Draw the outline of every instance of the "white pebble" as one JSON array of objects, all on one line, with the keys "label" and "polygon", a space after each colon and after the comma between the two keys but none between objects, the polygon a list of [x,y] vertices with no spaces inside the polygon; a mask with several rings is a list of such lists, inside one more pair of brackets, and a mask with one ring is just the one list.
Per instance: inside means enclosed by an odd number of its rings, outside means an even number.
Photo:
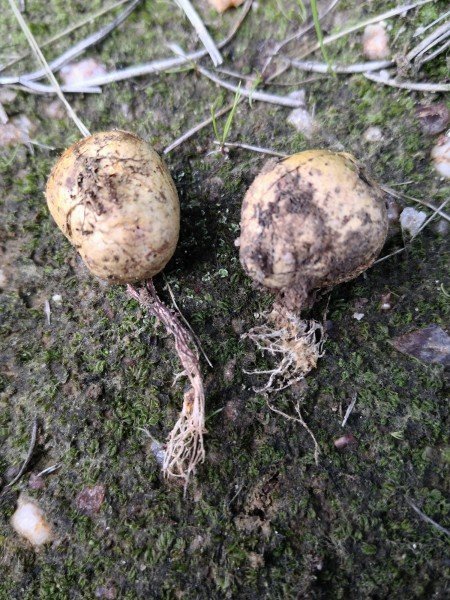
[{"label": "white pebble", "polygon": [[426,220],[427,216],[425,212],[416,210],[416,209],[409,207],[404,209],[400,215],[400,222],[402,230],[408,232],[413,238],[419,232],[420,228]]},{"label": "white pebble", "polygon": [[62,301],[62,296],[59,294],[55,294],[52,296],[52,300],[55,304],[60,305]]},{"label": "white pebble", "polygon": [[382,130],[378,127],[370,127],[365,131],[364,135],[364,139],[369,142],[378,142],[383,140],[383,135]]},{"label": "white pebble", "polygon": [[374,24],[366,26],[363,36],[363,50],[364,56],[370,60],[381,60],[387,58],[390,54],[389,41],[389,37],[383,24]]},{"label": "white pebble", "polygon": [[364,315],[364,313],[355,312],[352,317],[358,321],[361,321],[363,319]]},{"label": "white pebble", "polygon": [[32,544],[36,546],[42,545],[51,541],[53,536],[51,527],[46,520],[43,512],[37,504],[23,497],[19,497],[18,502],[18,506],[11,519],[11,524],[15,531],[21,536],[25,538]]},{"label": "white pebble", "polygon": [[291,112],[287,118],[287,122],[294,127],[297,131],[301,133],[308,139],[312,136],[315,128],[315,123],[313,118],[306,108],[298,108],[291,111]]},{"label": "white pebble", "polygon": [[439,138],[437,144],[433,148],[431,152],[431,156],[436,170],[442,177],[450,178],[450,132],[447,132],[447,134],[443,135]]},{"label": "white pebble", "polygon": [[75,63],[71,63],[63,67],[60,72],[62,79],[66,85],[72,85],[77,84],[94,77],[101,76],[106,74],[106,67],[101,63],[93,58],[89,58]]}]

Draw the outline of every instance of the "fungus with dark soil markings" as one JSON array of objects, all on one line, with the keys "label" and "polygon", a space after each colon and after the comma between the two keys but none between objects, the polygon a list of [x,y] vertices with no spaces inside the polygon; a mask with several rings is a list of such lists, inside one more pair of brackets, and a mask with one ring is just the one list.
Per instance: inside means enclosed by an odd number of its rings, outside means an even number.
[{"label": "fungus with dark soil markings", "polygon": [[276,300],[270,313],[266,314],[266,323],[253,328],[245,336],[254,341],[259,349],[277,357],[278,363],[273,369],[255,373],[268,375],[268,381],[258,391],[271,392],[281,390],[302,379],[317,363],[318,358],[322,356],[325,334],[323,325],[313,320],[303,320],[300,315],[301,311],[312,306],[319,290],[329,289],[342,282],[355,278],[372,265],[384,245],[388,228],[388,221],[384,195],[379,186],[368,177],[350,154],[333,152],[326,150],[312,150],[293,155],[276,163],[272,161],[255,179],[244,198],[241,215],[240,259],[245,271],[258,284],[276,293]]},{"label": "fungus with dark soil markings", "polygon": [[[102,279],[111,283],[126,284],[129,295],[160,320],[174,337],[176,349],[192,388],[192,394],[186,394],[180,416],[168,439],[164,457],[163,470],[166,475],[184,480],[186,485],[198,462],[204,461],[203,435],[205,431],[204,420],[204,390],[195,343],[191,334],[181,324],[177,316],[159,300],[151,278],[163,269],[172,256],[177,245],[180,225],[180,210],[177,192],[167,167],[158,154],[139,137],[129,132],[114,130],[88,136],[67,149],[56,163],[47,182],[46,196],[49,209],[58,226],[77,250],[92,273]],[[146,285],[137,289],[133,284],[147,280]]]}]

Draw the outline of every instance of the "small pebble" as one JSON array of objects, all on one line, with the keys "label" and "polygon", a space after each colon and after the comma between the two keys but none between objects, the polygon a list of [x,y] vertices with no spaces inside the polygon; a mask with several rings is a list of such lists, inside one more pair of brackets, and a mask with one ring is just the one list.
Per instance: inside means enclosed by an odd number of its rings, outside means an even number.
[{"label": "small pebble", "polygon": [[380,60],[388,58],[390,54],[389,41],[389,37],[383,24],[380,23],[366,26],[363,36],[363,53],[366,58],[370,60]]},{"label": "small pebble", "polygon": [[11,519],[11,524],[13,528],[18,534],[26,539],[35,546],[40,546],[51,541],[53,536],[51,527],[47,521],[43,512],[39,506],[34,502],[21,495],[18,500],[18,506]]},{"label": "small pebble", "polygon": [[364,313],[363,313],[356,312],[352,315],[355,320],[360,321],[363,319],[364,315]]},{"label": "small pebble", "polygon": [[295,128],[299,133],[303,134],[305,138],[310,139],[312,136],[316,128],[316,125],[313,118],[306,108],[297,108],[292,110],[287,118],[287,122]]},{"label": "small pebble", "polygon": [[364,135],[364,139],[369,142],[379,142],[383,140],[383,135],[382,130],[378,127],[372,126],[374,127],[370,127],[365,131]]},{"label": "small pebble", "polygon": [[410,207],[406,207],[400,215],[400,222],[402,230],[408,232],[411,237],[417,235],[421,227],[427,218],[427,214],[423,211],[419,211]]},{"label": "small pebble", "polygon": [[392,294],[393,293],[389,292],[385,294],[382,294],[381,296],[380,309],[383,311],[387,312],[387,311],[391,310],[393,302],[392,301]]},{"label": "small pebble", "polygon": [[348,433],[334,440],[334,446],[338,449],[342,449],[350,445],[356,444],[357,442],[356,438],[350,433]]},{"label": "small pebble", "polygon": [[450,178],[450,134],[449,132],[445,135],[443,135],[439,138],[437,143],[431,151],[431,156],[436,170],[442,177]]}]

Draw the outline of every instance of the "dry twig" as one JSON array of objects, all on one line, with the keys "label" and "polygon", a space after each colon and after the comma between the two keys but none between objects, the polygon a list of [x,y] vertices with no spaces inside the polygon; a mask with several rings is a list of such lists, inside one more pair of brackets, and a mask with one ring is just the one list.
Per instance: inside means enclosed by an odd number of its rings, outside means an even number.
[{"label": "dry twig", "polygon": [[33,455],[36,443],[38,426],[37,419],[34,419],[32,427],[31,437],[29,446],[26,457],[22,465],[17,474],[3,489],[2,493],[11,487],[20,480],[24,473]]},{"label": "dry twig", "polygon": [[420,518],[426,522],[445,535],[450,536],[450,530],[442,526],[435,521],[429,517],[422,511],[408,498],[406,498],[406,501],[411,508],[418,514]]},{"label": "dry twig", "polygon": [[286,153],[278,152],[271,149],[261,147],[242,143],[221,142],[216,140],[212,143],[221,147],[238,148],[244,149],[255,152],[277,157],[284,158],[288,156]]},{"label": "dry twig", "polygon": [[314,61],[302,61],[293,59],[289,59],[290,66],[309,72],[322,73],[350,74],[355,73],[362,73],[374,71],[391,67],[394,63],[391,61],[373,61],[348,65],[338,65],[322,63]]},{"label": "dry twig", "polygon": [[175,0],[176,4],[184,11],[197,33],[200,39],[211,58],[215,67],[222,64],[223,60],[219,51],[200,17],[189,0]]},{"label": "dry twig", "polygon": [[385,78],[377,74],[365,72],[364,77],[376,83],[401,89],[405,89],[415,91],[430,92],[434,93],[439,92],[446,92],[450,91],[450,84],[442,83],[424,83],[409,81],[398,81],[392,78]]}]

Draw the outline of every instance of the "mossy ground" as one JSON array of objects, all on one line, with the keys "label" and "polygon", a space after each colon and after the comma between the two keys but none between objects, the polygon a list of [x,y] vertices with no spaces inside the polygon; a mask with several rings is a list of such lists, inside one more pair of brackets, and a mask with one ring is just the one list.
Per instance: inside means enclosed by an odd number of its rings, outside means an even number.
[{"label": "mossy ground", "polygon": [[[332,291],[327,314],[333,325],[326,356],[309,378],[302,411],[323,449],[319,466],[314,464],[311,440],[302,428],[268,411],[264,398],[252,392],[253,380],[242,370],[267,364],[238,334],[255,324],[255,315],[269,306],[271,298],[254,288],[241,270],[235,246],[242,195],[266,158],[240,150],[210,154],[214,132],[209,127],[167,157],[183,203],[180,246],[165,274],[187,319],[192,323],[215,369],[204,369],[207,383],[207,458],[185,499],[181,488],[163,481],[142,428],[163,440],[175,421],[183,396],[182,384],[172,387],[173,376],[179,369],[172,343],[119,287],[106,287],[91,276],[48,216],[43,194],[46,178],[58,152],[20,147],[0,150],[1,249],[11,276],[1,295],[0,472],[19,465],[26,455],[33,418],[39,418],[39,438],[28,473],[0,499],[0,599],[37,599],[93,598],[103,585],[115,589],[118,598],[445,598],[449,566],[446,537],[418,518],[406,501],[409,497],[429,516],[449,527],[450,505],[446,499],[450,457],[448,434],[448,384],[442,367],[421,364],[391,348],[391,337],[434,322],[448,327],[448,240],[428,228],[406,252],[377,265],[365,275]],[[286,124],[286,109],[255,102],[239,105],[229,139],[292,152],[322,144],[341,145],[361,159],[374,176],[386,184],[409,182],[402,190],[438,203],[448,192],[430,166],[429,152],[434,140],[421,134],[414,112],[423,95],[380,87],[359,76],[322,79],[304,86],[322,130],[309,142]],[[71,97],[72,104],[90,130],[122,127],[139,133],[159,150],[205,117],[218,96],[229,102],[232,97],[190,70],[127,81],[105,87],[102,95]],[[126,22],[88,55],[98,56],[110,69],[171,54],[164,42],[178,42],[187,50],[197,44],[170,1],[145,1]],[[257,72],[271,43],[284,37],[301,24],[280,15],[280,3],[294,12],[295,2],[260,1],[223,54],[240,72]],[[37,553],[16,537],[8,522],[21,490],[37,500],[54,524],[58,541]],[[46,98],[20,93],[7,112],[27,114],[38,126],[36,140],[62,150],[79,137],[71,122],[44,117]],[[26,15],[39,42],[86,14],[85,2],[28,1]],[[391,21],[395,52],[403,52],[418,24],[427,24],[444,12],[446,2],[434,2]],[[27,46],[6,6],[1,25],[0,63]],[[104,483],[107,497],[97,516],[85,517],[76,510],[75,497],[85,486]],[[347,24],[392,7],[390,1],[365,3],[341,2],[335,12]],[[342,62],[361,61],[359,33],[329,46],[330,57]],[[224,36],[235,16],[231,11],[219,19],[203,2],[197,3],[217,40]],[[62,468],[46,478],[44,490],[28,487],[29,473],[58,462]],[[111,17],[104,17],[45,52],[49,58]],[[287,93],[300,87],[301,73],[291,71],[282,78],[292,87],[272,87],[273,92]],[[350,430],[359,443],[339,453],[332,440]],[[363,132],[373,124],[382,127],[385,140],[375,145],[364,141]],[[390,289],[397,301],[391,312],[379,312],[380,296]],[[427,77],[437,79],[445,73],[444,56],[427,66]],[[275,399],[287,411],[302,390],[293,389]],[[358,400],[344,431],[339,423],[352,395]],[[51,301],[51,326],[45,322],[44,300]],[[365,298],[363,321],[351,318]],[[312,312],[319,319],[326,306],[325,298]],[[168,303],[163,278],[154,282]],[[89,3],[89,13],[102,6],[100,1]],[[54,293],[62,296],[61,306],[51,300]]]}]

